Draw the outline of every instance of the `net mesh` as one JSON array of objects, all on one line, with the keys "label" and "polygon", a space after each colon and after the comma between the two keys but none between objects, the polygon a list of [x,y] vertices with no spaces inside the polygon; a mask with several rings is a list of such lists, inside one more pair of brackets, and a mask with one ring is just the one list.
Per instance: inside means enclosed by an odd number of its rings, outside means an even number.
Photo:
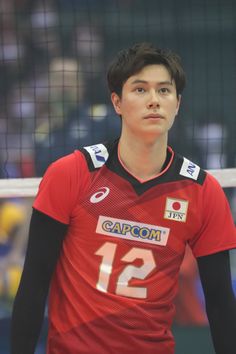
[{"label": "net mesh", "polygon": [[[208,170],[227,169],[219,175],[225,176],[223,184],[236,183],[231,178],[231,169],[236,166],[236,146],[234,141],[236,134],[236,101],[234,97],[236,90],[236,67],[234,63],[236,44],[235,40],[236,26],[236,2],[232,0],[171,1],[166,2],[154,0],[102,0],[98,1],[88,0],[26,0],[16,1],[0,0],[0,7],[0,153],[0,178],[14,180],[1,182],[1,196],[5,193],[3,189],[16,188],[16,184],[25,188],[25,192],[34,194],[36,190],[26,191],[32,183],[38,184],[37,178],[41,177],[51,162],[77,148],[117,137],[120,131],[120,123],[111,106],[105,80],[107,66],[117,51],[140,41],[149,41],[160,47],[170,48],[180,54],[187,74],[187,87],[183,95],[181,109],[170,135],[170,145],[177,151]],[[24,180],[14,181],[17,177]]]}]

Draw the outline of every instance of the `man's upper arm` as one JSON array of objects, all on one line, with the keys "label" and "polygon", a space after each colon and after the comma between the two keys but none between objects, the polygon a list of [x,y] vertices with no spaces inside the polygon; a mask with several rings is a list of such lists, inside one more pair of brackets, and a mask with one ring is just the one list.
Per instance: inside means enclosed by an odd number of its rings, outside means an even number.
[{"label": "man's upper arm", "polygon": [[42,324],[47,296],[50,282],[57,260],[59,256],[63,239],[66,233],[67,225],[63,224],[40,212],[34,209],[33,212],[30,225],[29,238],[24,267],[19,288],[14,302],[11,327],[11,354],[16,354],[20,353],[31,354],[34,352]]},{"label": "man's upper arm", "polygon": [[[211,301],[218,301],[221,299],[225,301],[227,297],[233,295],[232,283],[230,266],[230,262],[229,251],[224,251],[209,255],[208,256],[198,257],[197,260],[201,282],[206,299],[207,300],[211,299]],[[224,299],[220,297],[223,295]]]},{"label": "man's upper arm", "polygon": [[216,354],[235,354],[236,342],[236,300],[233,292],[230,268],[230,264],[229,251],[223,251],[208,256],[200,257],[197,260],[206,303],[206,310],[209,322],[213,342]]}]

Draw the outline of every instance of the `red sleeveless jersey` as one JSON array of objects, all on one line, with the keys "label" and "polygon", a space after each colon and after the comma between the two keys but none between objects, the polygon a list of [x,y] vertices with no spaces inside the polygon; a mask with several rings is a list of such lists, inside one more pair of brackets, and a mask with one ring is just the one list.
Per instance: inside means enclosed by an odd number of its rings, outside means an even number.
[{"label": "red sleeveless jersey", "polygon": [[117,142],[86,147],[58,160],[49,167],[42,181],[34,204],[34,208],[69,226],[51,284],[49,302],[49,329],[47,349],[48,354],[119,354],[174,354],[174,342],[171,329],[174,313],[173,300],[177,291],[178,275],[186,244],[189,244],[196,258],[236,247],[236,233],[229,206],[223,191],[215,179],[189,160],[176,154],[169,148],[169,163],[159,175],[145,182],[141,182],[127,172],[120,162],[118,156]]}]

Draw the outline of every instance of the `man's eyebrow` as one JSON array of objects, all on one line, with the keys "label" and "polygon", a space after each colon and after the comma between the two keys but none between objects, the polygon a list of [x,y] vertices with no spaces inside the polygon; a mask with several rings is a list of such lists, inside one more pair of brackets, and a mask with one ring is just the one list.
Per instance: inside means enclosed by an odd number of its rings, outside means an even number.
[{"label": "man's eyebrow", "polygon": [[[139,84],[141,83],[146,84],[150,83],[148,81],[139,79],[135,79],[135,80],[130,83],[133,84]],[[173,81],[172,81],[166,80],[168,81],[163,81],[157,82],[157,85],[172,85],[173,87]]]},{"label": "man's eyebrow", "polygon": [[135,80],[131,82],[131,84],[135,84],[142,83],[147,84],[148,82],[144,80],[136,79]]}]

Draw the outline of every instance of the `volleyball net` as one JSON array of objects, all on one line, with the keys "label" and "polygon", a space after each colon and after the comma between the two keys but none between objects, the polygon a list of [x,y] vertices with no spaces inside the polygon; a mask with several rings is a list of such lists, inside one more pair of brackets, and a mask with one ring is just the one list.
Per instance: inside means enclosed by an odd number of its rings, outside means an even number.
[{"label": "volleyball net", "polygon": [[[39,184],[40,184],[41,178],[12,178],[10,179],[0,179],[0,198],[23,197],[35,197],[37,193]],[[236,167],[231,169],[222,169],[208,170],[208,172],[212,174],[219,182],[223,188],[236,188]]]},{"label": "volleyball net", "polygon": [[95,1],[89,0],[12,1],[2,0],[0,6],[0,106],[0,196],[30,196],[35,195],[39,181],[49,164],[58,158],[79,148],[117,137],[120,131],[120,121],[111,106],[106,83],[106,72],[109,62],[120,49],[141,41],[153,42],[157,46],[170,49],[180,54],[187,76],[187,86],[183,94],[180,112],[170,133],[170,145],[180,153],[216,175],[223,187],[235,187],[236,147],[235,143],[236,129],[236,102],[235,98],[236,86],[236,67],[234,62],[236,47],[235,35],[236,31],[236,2],[232,0],[220,0],[216,2],[204,0],[197,1],[171,0],[167,2],[155,0],[105,0]]}]

